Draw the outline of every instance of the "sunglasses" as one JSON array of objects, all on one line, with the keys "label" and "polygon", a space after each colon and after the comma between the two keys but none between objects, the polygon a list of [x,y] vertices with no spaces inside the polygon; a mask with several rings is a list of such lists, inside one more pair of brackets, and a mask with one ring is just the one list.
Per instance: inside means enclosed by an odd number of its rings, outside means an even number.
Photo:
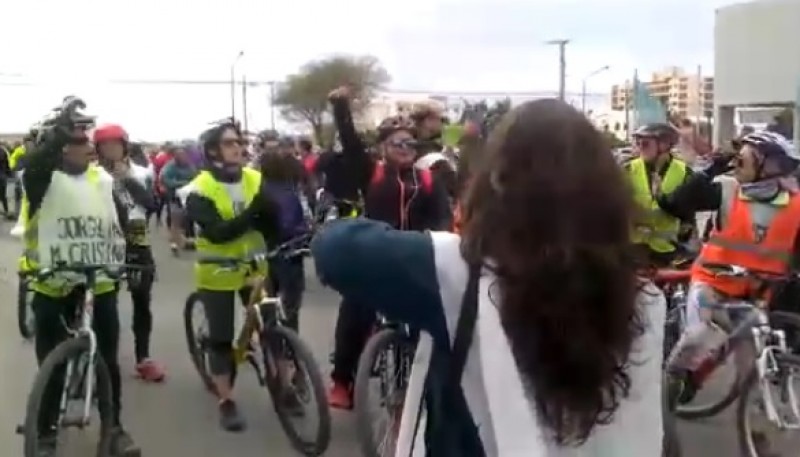
[{"label": "sunglasses", "polygon": [[394,140],[389,142],[389,146],[397,148],[410,150],[415,148],[418,144],[417,141],[409,139],[410,140]]},{"label": "sunglasses", "polygon": [[221,145],[227,147],[231,147],[236,145],[240,146],[244,146],[247,144],[245,140],[239,139],[229,138],[225,138],[220,141]]}]

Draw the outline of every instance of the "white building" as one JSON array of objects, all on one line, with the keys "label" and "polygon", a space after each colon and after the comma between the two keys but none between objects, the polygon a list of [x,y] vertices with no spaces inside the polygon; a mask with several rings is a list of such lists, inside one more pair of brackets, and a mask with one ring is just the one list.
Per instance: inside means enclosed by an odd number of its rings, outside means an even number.
[{"label": "white building", "polygon": [[608,131],[612,133],[619,139],[623,141],[627,141],[627,125],[629,115],[626,115],[625,111],[621,111],[610,109],[597,109],[589,112],[587,115],[597,129],[604,131]]},{"label": "white building", "polygon": [[795,138],[800,132],[800,116],[797,111],[798,90],[800,86],[800,51],[797,46],[800,41],[800,0],[757,0],[749,3],[731,5],[717,10],[715,25],[715,143],[719,145],[735,136],[734,121],[735,108],[745,106],[795,106]]}]

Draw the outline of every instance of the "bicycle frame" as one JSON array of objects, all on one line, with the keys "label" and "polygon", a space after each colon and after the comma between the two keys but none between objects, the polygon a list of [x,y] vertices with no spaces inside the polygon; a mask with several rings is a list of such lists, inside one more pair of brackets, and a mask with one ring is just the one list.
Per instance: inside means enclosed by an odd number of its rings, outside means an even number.
[{"label": "bicycle frame", "polygon": [[[89,352],[88,363],[90,367],[94,364],[97,353],[97,341],[95,333],[92,327],[93,321],[93,312],[95,297],[93,290],[96,280],[96,273],[91,271],[86,274],[85,285],[86,289],[82,297],[82,302],[75,313],[80,315],[80,325],[74,329],[62,318],[63,323],[70,337],[75,338],[87,337],[89,341]],[[85,374],[83,385],[84,389],[84,406],[82,415],[76,424],[63,424],[66,425],[76,425],[80,427],[88,425],[90,420],[92,402],[91,402],[94,385],[94,370],[88,369]],[[67,364],[64,377],[65,381],[61,396],[59,414],[59,421],[63,423],[67,408],[69,385],[67,380],[71,380],[76,368],[76,360],[70,360]]]}]

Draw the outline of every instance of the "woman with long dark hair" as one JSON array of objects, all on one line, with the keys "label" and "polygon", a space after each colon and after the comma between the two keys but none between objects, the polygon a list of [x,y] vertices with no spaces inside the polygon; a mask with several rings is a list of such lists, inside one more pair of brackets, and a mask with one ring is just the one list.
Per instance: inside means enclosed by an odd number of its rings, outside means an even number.
[{"label": "woman with long dark hair", "polygon": [[629,236],[634,207],[628,184],[600,134],[582,114],[557,99],[528,102],[507,114],[487,140],[484,162],[472,178],[463,203],[463,234],[402,232],[376,221],[358,220],[336,222],[319,234],[312,247],[318,273],[325,283],[395,319],[423,329],[407,391],[397,446],[397,456],[553,456],[606,455],[618,457],[660,456],[662,433],[660,377],[665,302],[658,289],[638,277]]}]

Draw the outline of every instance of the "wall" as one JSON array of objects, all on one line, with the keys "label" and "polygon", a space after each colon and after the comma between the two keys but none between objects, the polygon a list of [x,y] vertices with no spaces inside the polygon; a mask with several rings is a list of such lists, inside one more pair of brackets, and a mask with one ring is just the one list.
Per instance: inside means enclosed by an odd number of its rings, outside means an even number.
[{"label": "wall", "polygon": [[757,0],[752,2],[724,7],[716,11],[715,33],[715,105],[731,105],[792,103],[796,100],[800,75],[800,50],[796,47],[800,40],[800,0]]}]

